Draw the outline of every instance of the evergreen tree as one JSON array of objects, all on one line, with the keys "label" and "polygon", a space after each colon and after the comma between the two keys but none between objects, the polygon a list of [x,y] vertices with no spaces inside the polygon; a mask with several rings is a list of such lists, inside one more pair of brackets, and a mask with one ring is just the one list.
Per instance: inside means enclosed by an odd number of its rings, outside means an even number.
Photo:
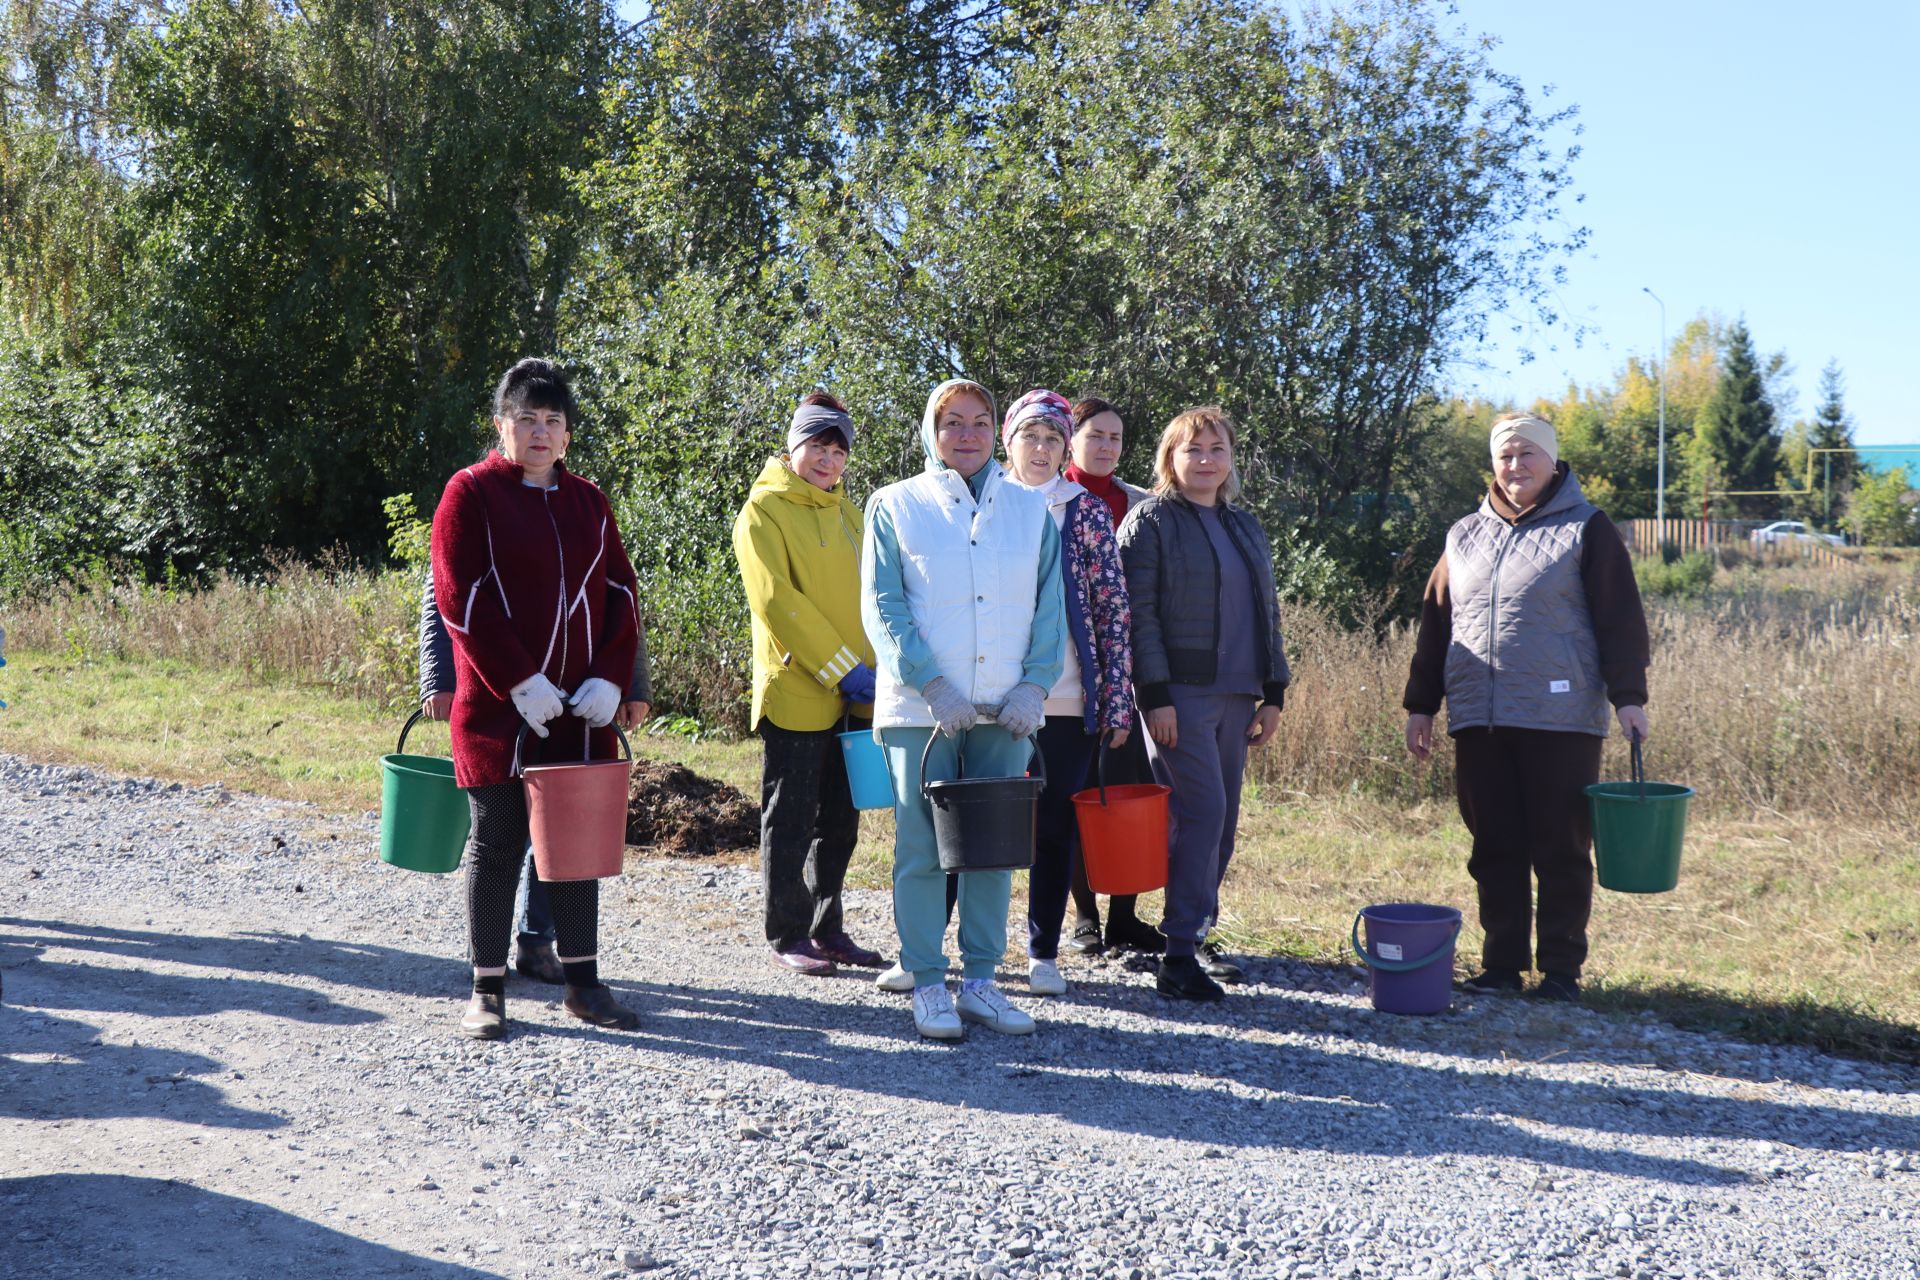
[{"label": "evergreen tree", "polygon": [[[1696,431],[1712,472],[1711,487],[1718,491],[1750,491],[1775,489],[1780,445],[1775,409],[1767,392],[1751,336],[1743,320],[1728,333],[1720,377],[1697,422]],[[1729,507],[1716,505],[1748,517],[1766,515],[1778,508],[1778,499],[1749,495],[1734,499]]]},{"label": "evergreen tree", "polygon": [[1851,490],[1858,465],[1858,455],[1853,452],[1853,428],[1843,403],[1844,379],[1837,361],[1831,359],[1822,370],[1820,381],[1820,403],[1809,433],[1809,450],[1842,450],[1846,452],[1811,454],[1813,487],[1821,491],[1822,498],[1818,509],[1822,523],[1829,526],[1845,508],[1845,496]]}]

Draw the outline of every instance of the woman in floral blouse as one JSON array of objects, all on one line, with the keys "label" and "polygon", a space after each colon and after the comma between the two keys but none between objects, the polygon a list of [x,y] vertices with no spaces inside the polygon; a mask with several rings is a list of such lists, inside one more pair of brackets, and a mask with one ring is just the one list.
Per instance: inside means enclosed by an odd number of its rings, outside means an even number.
[{"label": "woman in floral blouse", "polygon": [[1037,995],[1058,995],[1067,990],[1056,961],[1070,884],[1070,857],[1076,834],[1071,794],[1083,787],[1103,735],[1114,749],[1125,744],[1134,718],[1129,601],[1112,518],[1105,502],[1060,474],[1073,428],[1070,402],[1049,389],[1028,392],[1013,404],[1004,420],[1002,438],[1015,480],[1046,495],[1061,541],[1068,636],[1062,674],[1044,701],[1046,720],[1037,737],[1049,784],[1040,798],[1035,862],[1030,877],[1028,944],[1030,990]]}]

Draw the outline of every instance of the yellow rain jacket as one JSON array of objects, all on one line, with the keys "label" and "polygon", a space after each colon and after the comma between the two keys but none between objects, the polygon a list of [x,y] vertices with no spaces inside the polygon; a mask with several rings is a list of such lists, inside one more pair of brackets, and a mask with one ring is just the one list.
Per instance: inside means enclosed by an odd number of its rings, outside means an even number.
[{"label": "yellow rain jacket", "polygon": [[793,731],[817,731],[834,727],[849,708],[855,716],[871,717],[871,704],[848,705],[838,690],[839,681],[861,663],[873,668],[876,658],[861,621],[859,571],[863,518],[860,509],[845,497],[840,486],[828,493],[798,477],[778,455],[768,460],[752,487],[733,527],[733,544],[752,618],[752,724],[757,727],[763,716],[777,727]]}]

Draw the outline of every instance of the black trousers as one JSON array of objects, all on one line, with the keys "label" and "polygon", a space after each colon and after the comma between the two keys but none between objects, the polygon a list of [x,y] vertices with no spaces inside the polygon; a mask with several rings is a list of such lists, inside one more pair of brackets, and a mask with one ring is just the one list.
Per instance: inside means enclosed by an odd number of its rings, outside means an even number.
[{"label": "black trousers", "polygon": [[1060,936],[1071,882],[1071,866],[1078,849],[1078,826],[1071,795],[1083,789],[1100,738],[1088,734],[1081,716],[1048,716],[1037,735],[1037,745],[1045,765],[1047,787],[1040,793],[1036,826],[1035,860],[1029,876],[1028,955],[1034,959],[1057,960]]},{"label": "black trousers", "polygon": [[[478,968],[503,967],[507,960],[522,865],[528,855],[529,826],[524,784],[517,781],[468,789],[472,825],[467,850],[467,891],[471,963]],[[545,886],[560,956],[578,958],[596,955],[598,880],[546,882]]]},{"label": "black trousers", "polygon": [[1524,729],[1468,729],[1454,735],[1459,810],[1473,840],[1468,870],[1476,885],[1484,941],[1484,967],[1526,971],[1535,926],[1534,881],[1538,883],[1537,967],[1578,976],[1588,952],[1587,930],[1593,897],[1590,809],[1583,787],[1597,781],[1604,738],[1591,734]]},{"label": "black trousers", "polygon": [[[834,730],[798,731],[783,729],[763,718],[757,729],[763,741],[761,845],[766,937],[776,950],[786,950],[810,938],[826,939],[843,930],[842,887],[858,836],[858,815],[853,806],[842,752]],[[848,720],[849,731],[871,729],[871,720]]]}]

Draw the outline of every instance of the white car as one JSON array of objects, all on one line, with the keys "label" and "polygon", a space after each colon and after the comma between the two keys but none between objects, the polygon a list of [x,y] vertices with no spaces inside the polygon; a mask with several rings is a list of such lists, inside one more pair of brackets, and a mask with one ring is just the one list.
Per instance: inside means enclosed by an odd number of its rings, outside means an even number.
[{"label": "white car", "polygon": [[1793,542],[1822,542],[1836,546],[1846,546],[1844,537],[1833,534],[1826,534],[1811,530],[1802,521],[1780,520],[1753,531],[1749,537],[1754,546],[1761,547]]}]

